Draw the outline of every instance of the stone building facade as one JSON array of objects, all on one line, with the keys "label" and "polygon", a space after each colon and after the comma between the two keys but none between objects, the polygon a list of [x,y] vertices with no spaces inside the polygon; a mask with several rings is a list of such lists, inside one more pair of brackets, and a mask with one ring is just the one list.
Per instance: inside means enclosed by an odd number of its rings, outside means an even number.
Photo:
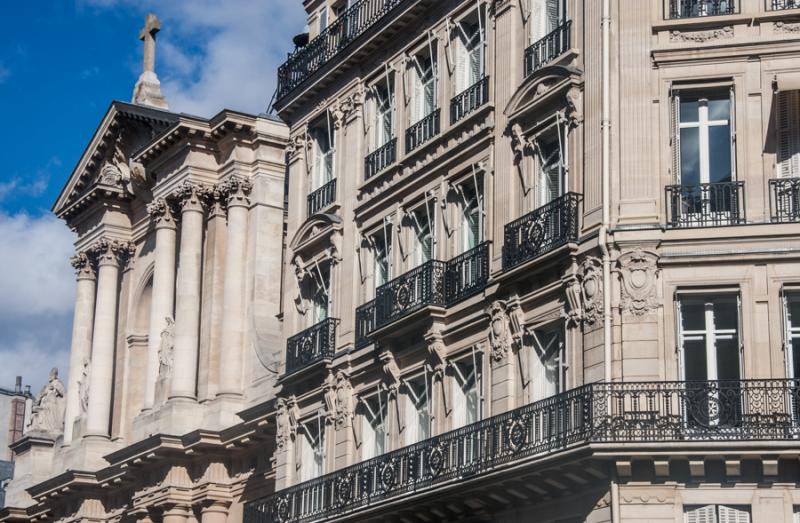
[{"label": "stone building facade", "polygon": [[112,102],[52,209],[78,235],[73,260],[77,282],[69,376],[64,385],[55,372],[37,399],[39,422],[13,445],[18,477],[9,485],[7,507],[0,514],[0,520],[211,522],[241,521],[242,501],[270,492],[269,459],[275,439],[266,420],[273,398],[278,357],[273,350],[281,345],[281,274],[285,215],[285,150],[289,130],[274,117],[225,110],[208,119],[169,111],[155,72],[155,38],[161,23],[151,14],[139,37],[144,41],[144,67],[131,103]]},{"label": "stone building facade", "polygon": [[0,509],[5,505],[5,492],[7,484],[14,477],[14,453],[9,449],[9,445],[21,437],[30,418],[32,402],[29,386],[22,387],[22,378],[18,376],[13,389],[0,388],[0,419],[3,425],[0,431]]},{"label": "stone building facade", "polygon": [[247,506],[244,521],[583,521],[797,522],[800,420],[800,199],[800,4],[791,0],[305,0],[310,35],[295,38],[298,47],[279,69],[275,110],[290,127],[287,253],[283,281],[285,346],[276,411],[275,494]]}]

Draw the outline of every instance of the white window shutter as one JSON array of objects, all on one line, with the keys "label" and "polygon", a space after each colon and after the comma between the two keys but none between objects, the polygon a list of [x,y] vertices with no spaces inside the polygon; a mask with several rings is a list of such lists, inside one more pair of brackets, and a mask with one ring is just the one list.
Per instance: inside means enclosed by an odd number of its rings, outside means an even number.
[{"label": "white window shutter", "polygon": [[740,508],[721,505],[718,507],[719,513],[718,523],[750,523],[750,515],[749,511]]},{"label": "white window shutter", "polygon": [[422,77],[422,73],[419,68],[415,66],[414,83],[412,101],[413,105],[412,110],[412,124],[417,122],[424,117],[424,81]]},{"label": "white window shutter", "polygon": [[529,17],[531,43],[537,42],[547,34],[547,15],[546,4],[547,0],[531,0],[532,4],[530,18]]},{"label": "white window shutter", "polygon": [[557,28],[559,24],[559,4],[562,0],[547,0],[546,10],[547,22],[547,26],[546,28],[548,34]]},{"label": "white window shutter", "polygon": [[671,118],[672,156],[672,163],[674,183],[680,183],[681,182],[680,131],[679,125],[680,123],[680,94],[676,91],[673,95],[672,99]]},{"label": "white window shutter", "polygon": [[777,113],[777,176],[781,178],[796,177],[800,176],[800,90],[780,92],[776,95]]},{"label": "white window shutter", "polygon": [[735,93],[734,88],[730,87],[730,103],[729,108],[730,114],[729,118],[730,126],[731,164],[731,180],[737,180],[736,142],[737,138],[736,123],[736,116]]},{"label": "white window shutter", "polygon": [[467,48],[460,31],[455,39],[455,56],[455,73],[456,77],[455,81],[456,89],[456,94],[463,92],[468,87],[467,82]]},{"label": "white window shutter", "polygon": [[705,505],[707,506],[696,507],[685,510],[685,523],[719,523],[716,521],[715,506],[713,505]]}]

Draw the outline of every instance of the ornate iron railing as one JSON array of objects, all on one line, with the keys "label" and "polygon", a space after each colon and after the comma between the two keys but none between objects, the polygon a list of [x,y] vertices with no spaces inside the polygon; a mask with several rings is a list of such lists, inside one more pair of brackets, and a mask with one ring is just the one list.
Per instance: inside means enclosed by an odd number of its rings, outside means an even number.
[{"label": "ornate iron railing", "polygon": [[376,309],[375,304],[375,300],[372,300],[356,308],[355,313],[355,348],[361,348],[369,344],[373,341],[368,336],[375,328],[375,315]]},{"label": "ornate iron railing", "polygon": [[713,16],[733,14],[737,12],[737,2],[734,0],[670,0],[670,6],[669,15],[671,19],[689,18],[709,16]]},{"label": "ornate iron railing", "polygon": [[487,241],[448,261],[446,265],[445,287],[446,301],[448,306],[455,304],[483,290],[489,280],[489,269],[490,263],[489,252],[490,242]]},{"label": "ornate iron railing", "polygon": [[483,105],[487,103],[489,98],[489,76],[485,76],[477,82],[451,99],[450,118],[451,124],[454,124]]},{"label": "ornate iron railing", "polygon": [[577,240],[578,234],[579,204],[582,198],[580,194],[570,192],[510,223],[505,226],[503,253],[503,269],[507,270],[544,254],[560,246]]},{"label": "ornate iron railing", "polygon": [[406,0],[359,0],[346,10],[340,14],[338,18],[305,46],[297,49],[289,55],[287,61],[278,67],[278,82],[276,98],[280,99],[287,95],[312,75],[352,42]]},{"label": "ornate iron railing", "polygon": [[800,0],[771,0],[771,10],[782,10],[789,9],[800,8]]},{"label": "ornate iron railing", "polygon": [[368,154],[365,158],[365,179],[369,179],[396,161],[396,138],[392,138],[390,141]]},{"label": "ornate iron railing", "polygon": [[286,374],[291,374],[315,363],[333,358],[335,352],[336,330],[340,320],[333,318],[328,318],[293,336],[289,337],[287,341]]},{"label": "ornate iron railing", "polygon": [[440,130],[440,109],[436,109],[431,113],[409,127],[406,131],[406,152],[410,152],[417,148],[435,136],[439,134]]},{"label": "ornate iron railing", "polygon": [[770,191],[770,198],[771,220],[774,222],[793,222],[800,221],[800,178],[785,178],[781,179],[773,179],[769,181]]},{"label": "ornate iron railing", "polygon": [[736,225],[746,222],[745,212],[744,181],[734,181],[732,182],[706,183],[695,185],[670,185],[665,188],[667,215],[667,226],[675,228],[702,227]]},{"label": "ornate iron railing", "polygon": [[446,264],[438,260],[430,260],[383,285],[376,289],[375,310],[375,329],[386,325],[422,308],[433,305],[438,306],[445,306],[445,280]]},{"label": "ornate iron railing", "polygon": [[698,441],[706,448],[710,442],[796,440],[800,435],[800,380],[745,380],[740,381],[616,383],[601,383],[586,385],[394,451],[307,482],[290,487],[246,506],[244,522],[289,523],[314,521],[372,506],[409,493],[418,493],[454,479],[474,477],[518,463],[537,459],[581,444],[600,443],[633,444],[643,442],[691,444]]},{"label": "ornate iron railing", "polygon": [[310,216],[330,205],[336,200],[336,179],[334,178],[319,188],[310,193],[307,197],[307,207],[308,215]]},{"label": "ornate iron railing", "polygon": [[568,20],[563,22],[555,29],[528,47],[524,53],[524,69],[526,77],[532,74],[552,61],[571,48],[571,29],[572,21]]}]

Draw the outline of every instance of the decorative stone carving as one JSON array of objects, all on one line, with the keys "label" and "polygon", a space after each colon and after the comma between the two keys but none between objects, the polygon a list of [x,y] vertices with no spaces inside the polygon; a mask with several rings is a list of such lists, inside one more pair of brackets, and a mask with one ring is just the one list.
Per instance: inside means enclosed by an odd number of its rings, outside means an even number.
[{"label": "decorative stone carving", "polygon": [[305,267],[305,263],[299,255],[295,255],[292,259],[291,264],[292,265],[296,284],[296,294],[294,300],[296,309],[300,314],[304,315],[309,311],[309,306],[303,298],[303,280],[307,277],[308,273]]},{"label": "decorative stone carving", "polygon": [[587,257],[579,267],[573,265],[573,272],[566,284],[566,295],[568,308],[563,315],[569,324],[574,325],[581,323],[593,325],[602,318],[603,310],[603,301],[601,261],[593,257]]},{"label": "decorative stone carving", "polygon": [[623,254],[618,259],[618,270],[621,276],[622,284],[621,309],[625,313],[640,317],[649,313],[658,307],[657,290],[657,270],[658,256],[651,252],[639,248]]},{"label": "decorative stone carving", "polygon": [[155,223],[156,227],[174,227],[176,222],[175,209],[171,202],[164,198],[158,198],[147,204],[147,211]]},{"label": "decorative stone carving", "polygon": [[109,264],[116,264],[123,265],[133,258],[135,251],[135,244],[131,242],[101,238],[89,248],[89,252],[96,257],[98,265]]},{"label": "decorative stone carving", "polygon": [[186,181],[185,181],[173,191],[171,197],[179,206],[184,211],[190,210],[203,211],[205,208],[209,191],[206,187]]},{"label": "decorative stone carving", "polygon": [[288,155],[290,160],[295,159],[297,155],[303,151],[307,144],[307,138],[305,134],[298,134],[291,138],[286,148],[287,155]]},{"label": "decorative stone carving", "polygon": [[298,418],[297,407],[296,402],[292,396],[288,399],[282,398],[278,398],[276,404],[277,409],[276,414],[276,439],[277,447],[280,451],[285,448],[287,444],[295,438],[297,430]]},{"label": "decorative stone carving", "polygon": [[83,251],[76,254],[76,255],[70,258],[70,262],[76,272],[77,279],[82,279],[86,278],[93,279],[96,277],[96,270],[93,259],[88,252]]},{"label": "decorative stone carving", "polygon": [[81,374],[77,384],[80,409],[81,416],[88,411],[89,395],[90,372],[91,370],[90,361],[88,358],[84,358],[82,363]]},{"label": "decorative stone carving", "polygon": [[159,363],[159,376],[166,379],[171,375],[173,364],[174,336],[175,327],[174,320],[168,316],[165,319],[165,327],[161,332],[160,344],[158,353]]},{"label": "decorative stone carving", "polygon": [[363,103],[364,93],[360,90],[359,90],[342,99],[331,108],[331,116],[334,124],[334,128],[337,129],[344,127],[346,128],[345,124],[354,114],[358,114]]},{"label": "decorative stone carving", "polygon": [[687,42],[702,43],[714,40],[733,38],[734,36],[734,31],[732,26],[726,26],[722,28],[698,31],[681,31],[675,30],[670,33],[670,42]]},{"label": "decorative stone carving", "polygon": [[399,386],[401,379],[401,372],[392,352],[387,349],[379,354],[379,358],[382,364],[383,371],[386,378],[387,386],[389,389],[394,390]]},{"label": "decorative stone carving", "polygon": [[506,359],[511,354],[515,340],[512,329],[512,325],[505,302],[497,300],[492,303],[487,312],[490,316],[489,339],[491,350],[491,358],[494,363],[498,363]]},{"label": "decorative stone carving", "polygon": [[800,33],[800,23],[790,23],[782,21],[777,21],[774,26],[774,32],[787,34]]},{"label": "decorative stone carving", "polygon": [[345,427],[349,425],[353,415],[353,397],[352,386],[345,372],[341,371],[337,372],[335,380],[335,423],[337,428]]},{"label": "decorative stone carving", "polygon": [[249,205],[249,195],[253,187],[251,180],[235,176],[222,182],[215,188],[223,195],[227,206],[238,205]]},{"label": "decorative stone carving", "polygon": [[566,117],[570,128],[574,128],[578,126],[582,123],[584,118],[583,113],[583,91],[578,87],[572,87],[567,92],[565,96],[567,105]]},{"label": "decorative stone carving", "polygon": [[41,390],[34,402],[29,427],[29,432],[38,432],[53,435],[63,434],[66,397],[65,398],[66,390],[63,384],[58,377],[58,368],[53,368],[50,372],[48,383]]},{"label": "decorative stone carving", "polygon": [[515,123],[510,127],[509,132],[512,142],[512,148],[514,152],[515,162],[520,163],[526,152],[527,151],[535,152],[535,142],[531,141],[525,136],[521,126]]},{"label": "decorative stone carving", "polygon": [[446,347],[441,332],[437,327],[433,327],[430,331],[426,333],[425,338],[430,359],[432,363],[435,375],[442,379],[446,363]]}]

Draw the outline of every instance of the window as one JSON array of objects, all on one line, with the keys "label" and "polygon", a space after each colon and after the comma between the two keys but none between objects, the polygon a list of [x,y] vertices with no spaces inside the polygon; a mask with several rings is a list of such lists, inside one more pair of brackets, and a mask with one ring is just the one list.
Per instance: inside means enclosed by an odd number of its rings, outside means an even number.
[{"label": "window", "polygon": [[481,13],[476,13],[457,24],[456,29],[457,35],[455,39],[456,54],[455,59],[455,94],[459,94],[483,78],[485,71],[485,37],[484,33],[485,21]]},{"label": "window", "polygon": [[324,6],[319,12],[318,17],[318,34],[323,32],[327,28],[329,24],[329,20],[328,7]]},{"label": "window", "polygon": [[694,91],[677,92],[674,96],[674,117],[677,123],[674,140],[676,182],[683,185],[695,186],[701,184],[731,182],[734,178],[734,127],[732,121],[733,89],[724,89],[700,92]]},{"label": "window", "polygon": [[461,253],[465,252],[478,246],[484,239],[484,205],[483,182],[483,175],[474,173],[472,178],[457,186],[457,190],[461,199],[460,205],[461,221],[460,225],[461,231]]},{"label": "window", "polygon": [[453,416],[451,430],[479,421],[482,416],[482,355],[473,349],[472,356],[451,363],[453,371],[453,386],[452,412]]},{"label": "window", "polygon": [[565,187],[565,171],[562,159],[562,139],[559,128],[555,133],[550,133],[537,138],[538,172],[536,183],[537,189],[537,206],[543,206],[563,195]]},{"label": "window", "polygon": [[776,93],[777,109],[776,113],[777,135],[777,160],[776,165],[778,178],[800,177],[800,90],[789,90]]},{"label": "window", "polygon": [[320,188],[335,178],[335,148],[333,127],[328,113],[325,120],[311,130],[314,146],[313,183],[315,189]]},{"label": "window", "polygon": [[800,292],[790,292],[783,295],[786,331],[785,334],[785,349],[787,360],[788,377],[794,379],[800,379]]},{"label": "window", "polygon": [[359,419],[361,441],[359,443],[362,460],[367,460],[385,453],[387,449],[387,438],[388,410],[387,399],[381,391],[373,396],[361,399],[357,411]]},{"label": "window", "polygon": [[373,258],[373,268],[374,290],[391,280],[393,273],[392,254],[393,250],[392,245],[391,222],[384,220],[384,228],[370,237],[370,242],[372,246]]},{"label": "window", "polygon": [[530,42],[534,43],[540,40],[559,27],[561,15],[561,4],[562,0],[530,0],[530,9],[528,21],[530,31]]},{"label": "window", "polygon": [[427,372],[404,381],[405,389],[405,444],[410,445],[431,437],[431,399],[432,385]]},{"label": "window", "polygon": [[531,332],[532,341],[530,378],[532,386],[532,400],[537,401],[545,399],[565,391],[566,371],[564,333],[563,327],[559,326],[543,329],[536,329]]},{"label": "window", "polygon": [[707,505],[705,506],[687,506],[685,509],[685,523],[750,523],[750,510],[748,506]]},{"label": "window", "polygon": [[312,323],[316,324],[323,321],[329,317],[330,296],[329,292],[330,286],[330,267],[329,263],[319,264],[316,263],[312,270],[312,284],[313,288],[311,297],[312,305]]},{"label": "window", "polygon": [[408,213],[413,231],[413,242],[414,248],[413,257],[414,267],[419,266],[433,259],[435,255],[435,200],[428,200],[427,196],[424,204],[413,210]]},{"label": "window", "polygon": [[374,151],[391,141],[393,137],[394,115],[394,84],[389,77],[369,87],[372,96],[373,118],[370,149]]},{"label": "window", "polygon": [[300,472],[300,481],[307,481],[320,476],[324,473],[324,440],[325,424],[320,415],[299,423],[300,429],[299,439],[300,443],[299,447],[300,455],[297,461],[297,466]]},{"label": "window", "polygon": [[410,118],[410,123],[414,124],[434,112],[436,108],[437,88],[437,81],[438,69],[436,59],[432,47],[428,53],[413,56],[411,60],[411,64],[413,83]]}]

